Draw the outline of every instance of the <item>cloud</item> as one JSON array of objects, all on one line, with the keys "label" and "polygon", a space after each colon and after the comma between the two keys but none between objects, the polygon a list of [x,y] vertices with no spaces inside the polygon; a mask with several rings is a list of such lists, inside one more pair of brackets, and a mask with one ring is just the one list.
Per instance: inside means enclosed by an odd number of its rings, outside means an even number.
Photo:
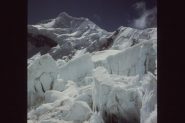
[{"label": "cloud", "polygon": [[135,9],[140,11],[141,12],[145,11],[146,7],[146,4],[143,2],[138,2],[133,5],[133,6]]},{"label": "cloud", "polygon": [[135,19],[132,21],[132,25],[136,28],[142,29],[146,28],[155,27],[157,26],[157,10],[156,5],[154,8],[147,10],[146,8],[146,4],[144,2],[141,2],[134,4],[135,9],[139,10],[140,12],[140,13],[139,17]]}]

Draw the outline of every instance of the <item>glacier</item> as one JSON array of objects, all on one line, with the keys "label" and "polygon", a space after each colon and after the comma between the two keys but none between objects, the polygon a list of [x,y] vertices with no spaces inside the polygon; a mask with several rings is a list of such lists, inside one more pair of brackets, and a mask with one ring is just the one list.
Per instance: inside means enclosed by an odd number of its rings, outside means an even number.
[{"label": "glacier", "polygon": [[109,32],[99,27],[87,18],[77,18],[71,16],[65,12],[61,12],[55,19],[44,20],[34,25],[28,25],[28,60],[27,70],[28,78],[27,83],[28,105],[27,122],[30,123],[157,123],[157,28],[149,28],[140,30],[128,27],[121,26],[113,32]]}]

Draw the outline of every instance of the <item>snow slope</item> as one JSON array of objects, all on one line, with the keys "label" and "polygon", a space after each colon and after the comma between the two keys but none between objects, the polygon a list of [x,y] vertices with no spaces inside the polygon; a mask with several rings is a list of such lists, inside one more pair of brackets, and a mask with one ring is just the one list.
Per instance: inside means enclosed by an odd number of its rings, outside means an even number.
[{"label": "snow slope", "polygon": [[[157,28],[151,28],[140,30],[122,26],[113,32],[108,32],[102,29],[86,18],[75,18],[64,12],[54,19],[43,21],[35,25],[28,25],[28,33],[32,35],[32,39],[28,41],[38,50],[31,49],[32,47],[29,50],[32,54],[28,60],[28,123],[34,123],[36,122],[41,123],[157,123]],[[37,35],[41,35],[48,38],[38,39]],[[42,48],[48,46],[50,47],[43,52]],[[36,44],[42,42],[42,45],[37,46]],[[57,45],[53,45],[55,41]]]}]

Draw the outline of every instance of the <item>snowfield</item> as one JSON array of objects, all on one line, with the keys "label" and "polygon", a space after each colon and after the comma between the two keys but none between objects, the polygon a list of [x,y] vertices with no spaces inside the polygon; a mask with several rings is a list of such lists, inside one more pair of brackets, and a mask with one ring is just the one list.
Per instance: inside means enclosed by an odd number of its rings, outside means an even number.
[{"label": "snowfield", "polygon": [[[32,36],[28,41],[30,44],[28,63],[27,70],[28,68],[28,86],[27,90],[28,94],[28,110],[27,119],[28,123],[157,123],[157,28],[151,28],[140,30],[122,26],[114,32],[108,32],[102,29],[86,18],[75,18],[64,12],[55,18],[35,25],[28,25],[28,33]],[[39,34],[47,38],[38,38]],[[42,47],[49,47],[47,50]],[[56,43],[55,47],[51,43]],[[32,51],[36,49],[36,53]]]}]

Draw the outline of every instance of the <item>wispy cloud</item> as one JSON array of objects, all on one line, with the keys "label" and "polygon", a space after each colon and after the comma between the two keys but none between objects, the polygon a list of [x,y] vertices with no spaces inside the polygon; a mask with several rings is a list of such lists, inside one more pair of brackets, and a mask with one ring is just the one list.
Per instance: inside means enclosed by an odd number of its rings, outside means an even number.
[{"label": "wispy cloud", "polygon": [[134,4],[133,5],[133,6],[136,10],[140,12],[144,12],[146,8],[146,4],[143,2],[138,2]]},{"label": "wispy cloud", "polygon": [[132,25],[137,28],[144,29],[142,28],[156,27],[157,23],[157,8],[155,7],[151,9],[147,10],[146,8],[146,4],[143,2],[139,2],[135,4],[134,5],[135,9],[139,11],[140,15],[139,13],[140,16],[137,18],[133,20]]}]

